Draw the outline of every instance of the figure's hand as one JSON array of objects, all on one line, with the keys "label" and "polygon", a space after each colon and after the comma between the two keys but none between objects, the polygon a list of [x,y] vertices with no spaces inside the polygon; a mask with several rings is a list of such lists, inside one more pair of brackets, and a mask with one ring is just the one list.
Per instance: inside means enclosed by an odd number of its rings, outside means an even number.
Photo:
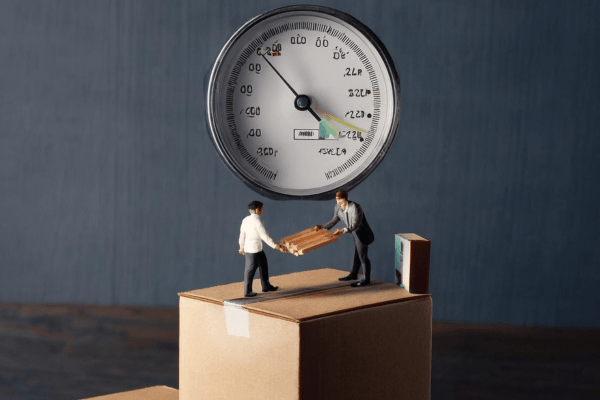
[{"label": "figure's hand", "polygon": [[244,255],[245,255],[245,252],[243,248],[240,248],[238,251],[239,254]]},{"label": "figure's hand", "polygon": [[323,229],[323,226],[321,225],[316,225],[313,229],[316,231]]},{"label": "figure's hand", "polygon": [[287,251],[286,247],[281,244],[277,244],[276,247],[276,249],[282,252],[282,253],[286,253]]},{"label": "figure's hand", "polygon": [[344,230],[342,229],[338,229],[333,232],[333,234],[336,236],[340,236],[344,234]]}]

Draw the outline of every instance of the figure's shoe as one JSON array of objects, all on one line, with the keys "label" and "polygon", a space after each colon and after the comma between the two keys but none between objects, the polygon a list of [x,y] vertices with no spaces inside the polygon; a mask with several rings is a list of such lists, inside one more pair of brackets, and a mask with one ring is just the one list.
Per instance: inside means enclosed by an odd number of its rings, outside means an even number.
[{"label": "figure's shoe", "polygon": [[365,286],[370,284],[370,280],[361,279],[360,281],[352,283],[350,286],[353,287],[360,287]]},{"label": "figure's shoe", "polygon": [[356,280],[357,278],[357,276],[350,274],[348,276],[342,277],[337,280],[341,281],[345,281]]},{"label": "figure's shoe", "polygon": [[246,297],[253,297],[257,295],[257,293],[255,292],[251,292],[244,295]]},{"label": "figure's shoe", "polygon": [[263,292],[276,291],[278,288],[278,286],[269,285],[266,290],[263,290]]}]

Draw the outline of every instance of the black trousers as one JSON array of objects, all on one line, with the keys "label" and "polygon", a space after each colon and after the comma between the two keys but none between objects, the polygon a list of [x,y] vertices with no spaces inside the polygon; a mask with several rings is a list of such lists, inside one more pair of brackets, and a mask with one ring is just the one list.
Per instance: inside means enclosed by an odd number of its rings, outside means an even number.
[{"label": "black trousers", "polygon": [[355,243],[355,247],[353,265],[350,274],[354,276],[358,274],[359,270],[361,267],[364,274],[364,279],[370,282],[371,267],[371,263],[368,257],[368,245],[363,244],[358,238],[354,232],[353,233]]},{"label": "black trousers", "polygon": [[252,293],[252,284],[256,270],[259,269],[260,278],[263,292],[270,286],[269,279],[268,264],[266,255],[263,250],[257,253],[245,253],[244,289],[244,294]]}]

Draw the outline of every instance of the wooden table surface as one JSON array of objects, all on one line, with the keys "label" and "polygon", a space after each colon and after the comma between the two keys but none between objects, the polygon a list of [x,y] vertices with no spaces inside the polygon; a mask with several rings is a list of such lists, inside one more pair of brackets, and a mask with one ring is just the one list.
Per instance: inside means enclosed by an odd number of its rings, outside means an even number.
[{"label": "wooden table surface", "polygon": [[[178,308],[111,307],[68,305],[29,305],[0,303],[0,399],[78,399],[156,385],[178,388]],[[433,324],[432,399],[561,399],[600,399],[600,330],[508,327],[437,322]]]}]

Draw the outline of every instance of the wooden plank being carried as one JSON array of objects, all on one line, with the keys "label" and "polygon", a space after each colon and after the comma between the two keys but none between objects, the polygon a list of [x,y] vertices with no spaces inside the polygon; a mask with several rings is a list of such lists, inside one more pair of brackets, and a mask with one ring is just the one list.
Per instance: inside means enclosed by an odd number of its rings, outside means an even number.
[{"label": "wooden plank being carried", "polygon": [[312,227],[292,235],[285,237],[280,240],[280,243],[286,246],[294,241],[298,240],[299,238],[316,231],[319,229],[315,226],[313,227]]},{"label": "wooden plank being carried", "polygon": [[316,240],[320,240],[323,238],[323,234],[318,231],[316,231],[302,236],[296,239],[291,242],[291,246],[294,250],[298,250],[304,246],[305,244]]},{"label": "wooden plank being carried", "polygon": [[279,243],[285,246],[288,252],[297,256],[305,254],[308,252],[324,246],[331,243],[338,241],[339,237],[330,232],[325,229],[320,229],[316,227],[312,227],[292,235],[283,238]]}]

